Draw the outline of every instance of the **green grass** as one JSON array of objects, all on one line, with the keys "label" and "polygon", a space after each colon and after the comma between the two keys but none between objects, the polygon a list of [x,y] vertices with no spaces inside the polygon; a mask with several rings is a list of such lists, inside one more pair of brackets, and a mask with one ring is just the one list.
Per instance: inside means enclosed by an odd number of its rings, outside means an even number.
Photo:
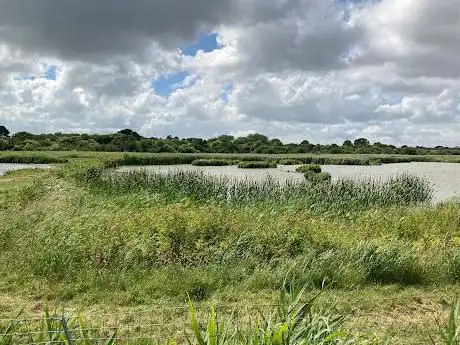
[{"label": "green grass", "polygon": [[12,153],[9,151],[0,151],[0,157],[11,156],[20,157],[24,156],[33,157],[52,157],[60,159],[66,159],[70,161],[81,160],[93,160],[111,162],[111,166],[120,165],[156,165],[189,164],[194,160],[199,159],[212,159],[238,161],[267,161],[278,162],[282,160],[300,162],[301,164],[342,165],[363,165],[416,162],[437,162],[460,163],[460,156],[452,155],[396,155],[374,154],[229,154],[207,153],[192,154],[182,153],[160,153],[156,154],[148,153],[99,152],[81,151],[19,151]]},{"label": "green grass", "polygon": [[328,184],[312,184],[308,179],[304,182],[293,182],[281,183],[272,178],[261,181],[249,179],[234,179],[226,177],[217,177],[198,172],[182,171],[165,173],[140,170],[125,172],[118,172],[99,169],[90,169],[81,175],[79,180],[88,185],[93,190],[115,195],[144,191],[155,195],[159,198],[168,202],[177,201],[188,198],[197,202],[227,204],[243,204],[247,205],[262,203],[286,207],[290,205],[309,209],[316,212],[324,212],[347,213],[351,211],[366,210],[378,207],[386,207],[421,204],[430,202],[433,193],[428,183],[422,179],[404,174],[390,179],[384,182],[343,180]]},{"label": "green grass", "polygon": [[458,293],[460,226],[460,202],[429,205],[431,190],[424,181],[410,176],[400,176],[385,182],[363,181],[344,181],[319,184],[305,182],[281,184],[269,179],[259,183],[249,180],[237,181],[194,173],[155,174],[144,171],[123,173],[104,169],[105,161],[124,157],[89,154],[85,157],[68,157],[69,162],[46,171],[25,170],[10,173],[0,179],[0,316],[17,310],[19,306],[25,306],[27,315],[36,315],[46,301],[55,306],[65,306],[75,309],[97,309],[130,311],[181,304],[189,297],[195,302],[271,304],[279,289],[287,283],[293,292],[307,286],[306,295],[311,296],[326,284],[327,295],[337,299],[338,306],[348,317],[342,327],[346,332],[364,339],[389,337],[393,344],[426,344],[427,335],[414,329],[436,332],[435,317],[426,310],[436,310],[446,319],[446,307],[442,301]]},{"label": "green grass", "polygon": [[281,165],[298,165],[302,164],[302,161],[298,159],[291,159],[287,158],[289,159],[279,159],[277,163]]},{"label": "green grass", "polygon": [[0,163],[10,163],[33,164],[48,164],[63,163],[67,163],[68,161],[67,159],[50,156],[40,155],[35,154],[33,155],[26,155],[22,154],[20,155],[0,155]]},{"label": "green grass", "polygon": [[243,169],[259,169],[276,168],[277,166],[277,164],[272,162],[264,161],[246,161],[248,162],[243,161],[238,163],[238,168]]},{"label": "green grass", "polygon": [[[43,315],[32,318],[19,314],[10,320],[0,320],[0,345],[40,343],[77,344],[85,345],[106,344],[148,345],[162,343],[166,344],[233,345],[291,345],[372,344],[376,345],[393,344],[417,344],[426,343],[450,345],[460,344],[460,303],[456,300],[447,303],[442,316],[431,320],[430,324],[422,330],[405,329],[405,341],[400,343],[397,338],[381,337],[377,334],[364,336],[356,329],[350,329],[348,320],[351,315],[344,314],[339,301],[330,300],[329,293],[320,292],[307,297],[305,287],[296,294],[284,287],[276,300],[269,305],[253,305],[251,309],[244,311],[244,304],[224,307],[218,305],[198,306],[189,300],[188,308],[167,306],[147,314],[143,311],[110,316],[99,311],[95,314],[73,313],[75,315],[52,313],[47,306]],[[168,323],[168,317],[172,317],[173,323]],[[189,316],[185,316],[187,308]],[[248,310],[255,311],[249,314]]]},{"label": "green grass", "polygon": [[232,165],[236,162],[228,160],[210,159],[198,159],[193,161],[192,162],[191,164],[195,166],[227,166]]}]

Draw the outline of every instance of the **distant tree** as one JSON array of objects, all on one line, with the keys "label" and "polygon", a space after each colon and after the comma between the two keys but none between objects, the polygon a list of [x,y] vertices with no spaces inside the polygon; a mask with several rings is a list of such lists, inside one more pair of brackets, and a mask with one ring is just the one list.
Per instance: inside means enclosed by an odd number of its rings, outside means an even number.
[{"label": "distant tree", "polygon": [[370,144],[369,140],[365,138],[359,138],[354,141],[354,146],[357,147],[362,147],[369,146]]},{"label": "distant tree", "polygon": [[0,128],[0,137],[9,137],[10,132],[5,126],[1,125]]},{"label": "distant tree", "polygon": [[270,145],[275,146],[283,146],[283,142],[282,144],[281,140],[275,138],[275,139],[270,140]]},{"label": "distant tree", "polygon": [[136,132],[130,129],[125,129],[121,130],[117,133],[129,136],[131,136],[137,140],[139,140],[143,138]]},{"label": "distant tree", "polygon": [[352,147],[353,145],[353,144],[350,140],[346,140],[345,142],[344,140],[343,146],[346,147]]},{"label": "distant tree", "polygon": [[0,138],[0,151],[3,151],[9,149],[9,142],[7,140]]},{"label": "distant tree", "polygon": [[23,132],[18,132],[12,135],[12,138],[16,140],[20,140],[23,141],[29,139],[29,140],[33,140],[35,136],[32,134],[27,132],[21,131]]}]

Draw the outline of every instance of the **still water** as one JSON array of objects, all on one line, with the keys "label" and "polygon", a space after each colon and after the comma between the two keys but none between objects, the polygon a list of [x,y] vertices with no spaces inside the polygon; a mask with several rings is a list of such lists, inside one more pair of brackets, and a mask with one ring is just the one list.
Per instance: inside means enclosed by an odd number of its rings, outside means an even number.
[{"label": "still water", "polygon": [[0,163],[0,177],[8,171],[18,170],[23,169],[34,169],[32,168],[46,169],[51,167],[50,165],[42,164],[12,164],[8,163],[4,164],[5,163]]},{"label": "still water", "polygon": [[[356,179],[368,179],[385,180],[389,178],[403,173],[407,173],[427,179],[431,183],[434,190],[434,201],[442,201],[454,198],[460,198],[460,164],[450,163],[427,163],[415,162],[413,163],[407,163],[391,164],[376,166],[358,166],[328,165],[322,166],[323,171],[329,172],[334,180],[347,178]],[[240,169],[235,166],[213,167],[199,167],[188,165],[175,165],[171,166],[126,166],[119,169],[121,171],[126,171],[140,169],[146,169],[161,172],[188,170],[189,171],[200,171],[214,175],[238,178],[243,178],[264,179],[270,176],[282,182],[289,180],[303,181],[303,175],[295,172],[296,166],[285,166],[281,165],[276,169]]]}]

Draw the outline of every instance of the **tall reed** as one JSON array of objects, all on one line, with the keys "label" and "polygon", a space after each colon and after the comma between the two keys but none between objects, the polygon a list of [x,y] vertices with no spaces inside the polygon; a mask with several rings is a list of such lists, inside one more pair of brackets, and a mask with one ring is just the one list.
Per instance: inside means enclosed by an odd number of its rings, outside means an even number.
[{"label": "tall reed", "polygon": [[143,170],[121,172],[92,168],[80,177],[92,189],[116,194],[133,192],[142,190],[157,194],[168,200],[180,200],[187,198],[206,203],[211,202],[241,204],[268,203],[278,204],[294,203],[320,211],[331,211],[344,212],[382,207],[410,205],[428,203],[432,197],[432,189],[428,182],[420,178],[405,174],[394,177],[384,181],[364,180],[359,181],[343,180],[325,184],[312,183],[307,180],[302,182],[290,180],[283,182],[278,181],[271,177],[259,181],[248,178],[242,179],[209,175],[202,172],[184,171],[169,172],[165,173]]}]

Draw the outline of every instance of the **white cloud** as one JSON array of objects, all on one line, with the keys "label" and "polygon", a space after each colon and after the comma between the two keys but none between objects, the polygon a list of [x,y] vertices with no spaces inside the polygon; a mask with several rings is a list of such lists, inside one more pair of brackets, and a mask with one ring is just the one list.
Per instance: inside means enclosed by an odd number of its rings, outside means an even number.
[{"label": "white cloud", "polygon": [[[329,0],[263,0],[195,1],[193,8],[182,2],[155,0],[136,0],[136,4],[119,1],[79,2],[78,9],[63,6],[74,2],[65,0],[58,4],[47,0],[36,6],[22,0],[0,0],[0,122],[14,131],[110,131],[129,126],[149,136],[176,135],[190,137],[259,132],[288,141],[307,139],[314,142],[340,142],[348,138],[367,136],[372,140],[398,144],[460,145],[460,58],[460,7],[457,0],[384,0],[357,5]],[[183,56],[177,48],[185,42],[194,40],[194,34],[201,30],[215,30],[222,48],[192,56]],[[166,99],[155,94],[150,85],[158,76],[185,70],[192,75]],[[47,80],[44,76],[48,65],[57,65],[57,81]],[[228,90],[228,99],[222,98],[223,90]],[[58,18],[70,18],[68,22]]]}]

